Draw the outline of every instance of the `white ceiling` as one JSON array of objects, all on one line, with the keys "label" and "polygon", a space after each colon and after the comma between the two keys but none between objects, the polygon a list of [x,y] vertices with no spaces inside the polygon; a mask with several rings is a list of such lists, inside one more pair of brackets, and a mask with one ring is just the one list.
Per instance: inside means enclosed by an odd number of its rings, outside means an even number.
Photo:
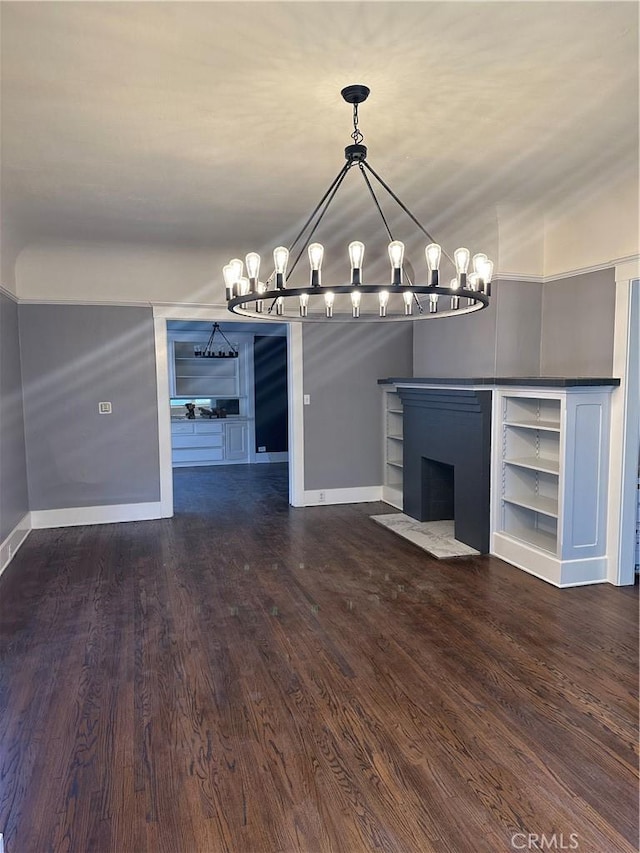
[{"label": "white ceiling", "polygon": [[[194,2],[2,2],[2,219],[26,241],[42,239],[124,240],[247,251],[289,238],[293,224],[309,212],[343,163],[343,147],[350,142],[351,109],[340,97],[340,88],[358,81],[371,87],[371,96],[359,111],[371,164],[432,231],[467,207],[489,207],[504,202],[551,204],[587,183],[638,165],[638,5],[634,2],[367,2]],[[369,200],[347,191],[345,216],[354,221]]]}]

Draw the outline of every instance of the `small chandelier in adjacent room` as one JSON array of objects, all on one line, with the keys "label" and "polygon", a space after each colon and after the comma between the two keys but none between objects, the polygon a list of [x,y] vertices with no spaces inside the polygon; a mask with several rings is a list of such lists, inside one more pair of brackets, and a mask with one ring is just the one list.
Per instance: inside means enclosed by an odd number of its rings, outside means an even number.
[{"label": "small chandelier in adjacent room", "polygon": [[[238,350],[228,339],[220,327],[219,323],[215,322],[213,325],[211,333],[207,343],[204,347],[197,345],[194,346],[194,356],[204,358],[238,358],[239,354]],[[215,344],[215,338],[217,332],[222,340]]]},{"label": "small chandelier in adjacent room", "polygon": [[[345,101],[353,106],[353,143],[344,148],[346,161],[290,246],[279,246],[273,250],[274,269],[266,280],[260,280],[261,257],[254,251],[247,254],[245,260],[233,259],[223,269],[228,307],[232,313],[263,319],[317,321],[409,320],[448,316],[481,310],[489,304],[493,264],[482,252],[471,258],[468,248],[457,248],[451,258],[369,164],[362,134],[358,127],[358,105],[367,99],[370,89],[360,84],[346,87],[341,93]],[[325,247],[312,239],[349,170],[356,166],[381,219],[388,239],[386,249],[391,267],[388,282],[368,282],[364,269],[365,246],[360,240],[345,241],[345,266],[347,251],[350,264],[350,278],[328,284],[320,278]],[[417,281],[404,257],[405,244],[394,238],[371,179],[388,194],[429,241],[424,250],[424,281]],[[311,267],[307,286],[292,283],[292,275],[306,249]],[[440,259],[446,257],[456,270],[447,285],[440,280]],[[297,252],[290,268],[289,259]]]}]

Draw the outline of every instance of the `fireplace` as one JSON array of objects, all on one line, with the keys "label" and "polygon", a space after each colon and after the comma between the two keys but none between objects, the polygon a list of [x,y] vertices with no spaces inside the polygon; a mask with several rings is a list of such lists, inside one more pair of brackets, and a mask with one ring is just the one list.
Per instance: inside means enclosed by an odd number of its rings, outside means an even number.
[{"label": "fireplace", "polygon": [[454,467],[445,463],[422,457],[422,486],[423,490],[422,505],[425,516],[424,521],[454,520],[454,494],[455,490],[454,477]]},{"label": "fireplace", "polygon": [[483,553],[489,553],[490,516],[491,391],[408,388],[399,387],[399,391],[403,404],[404,459],[403,464],[403,497],[404,513],[419,521],[454,520],[456,539]]}]

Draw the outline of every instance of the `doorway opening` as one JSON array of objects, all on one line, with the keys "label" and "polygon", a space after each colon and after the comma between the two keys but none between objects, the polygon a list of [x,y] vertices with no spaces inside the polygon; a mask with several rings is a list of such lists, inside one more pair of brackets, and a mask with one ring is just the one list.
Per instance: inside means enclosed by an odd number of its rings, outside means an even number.
[{"label": "doorway opening", "polygon": [[[273,475],[273,494],[280,493],[285,502],[296,505],[302,479],[301,465],[296,466],[295,459],[302,460],[301,412],[296,412],[301,382],[301,335],[287,323],[257,323],[223,320],[218,311],[193,311],[200,319],[192,319],[181,310],[176,310],[177,317],[156,308],[156,349],[160,446],[161,496],[164,517],[169,517],[176,511],[193,504],[187,493],[196,493],[206,482],[219,484],[228,479],[230,489],[251,489],[252,477],[264,492],[266,481]],[[204,354],[215,321],[230,344],[228,353]],[[292,439],[297,438],[297,454],[292,453]],[[222,496],[229,491],[216,489]]]}]

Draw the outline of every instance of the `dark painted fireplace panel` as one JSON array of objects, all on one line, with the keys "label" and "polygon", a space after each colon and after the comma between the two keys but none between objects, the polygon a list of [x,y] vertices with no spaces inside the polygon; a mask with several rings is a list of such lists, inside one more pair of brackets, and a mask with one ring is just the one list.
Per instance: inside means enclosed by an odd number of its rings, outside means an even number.
[{"label": "dark painted fireplace panel", "polygon": [[404,446],[403,483],[404,513],[420,521],[435,520],[429,517],[428,497],[425,493],[423,474],[424,459],[454,467],[454,514],[456,538],[483,553],[488,553],[490,529],[490,469],[491,391],[399,388],[404,410],[403,424]]}]

